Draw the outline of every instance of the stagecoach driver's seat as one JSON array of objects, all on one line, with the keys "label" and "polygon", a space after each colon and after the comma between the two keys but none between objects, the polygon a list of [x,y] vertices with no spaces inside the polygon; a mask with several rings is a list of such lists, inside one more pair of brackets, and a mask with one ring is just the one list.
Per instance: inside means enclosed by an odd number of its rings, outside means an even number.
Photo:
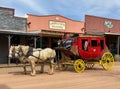
[{"label": "stagecoach driver's seat", "polygon": [[79,34],[72,34],[74,35],[70,37],[69,34],[64,34],[64,37],[62,41],[62,47],[72,52],[74,55],[79,56],[78,49],[77,45],[72,45],[74,44],[72,43],[77,41],[77,37],[79,37]]},{"label": "stagecoach driver's seat", "polygon": [[66,34],[65,32],[63,39],[62,40],[62,47],[68,50],[70,50],[72,45],[72,40],[69,35],[70,34]]}]

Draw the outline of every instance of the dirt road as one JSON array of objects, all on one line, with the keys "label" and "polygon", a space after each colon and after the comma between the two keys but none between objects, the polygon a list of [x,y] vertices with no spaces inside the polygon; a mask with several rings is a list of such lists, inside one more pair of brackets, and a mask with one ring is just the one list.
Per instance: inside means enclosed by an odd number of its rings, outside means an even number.
[{"label": "dirt road", "polygon": [[[47,65],[45,69],[46,72],[42,74],[38,72],[36,76],[32,77],[28,74],[26,75],[23,74],[22,70],[23,69],[19,67],[11,68],[0,68],[0,89],[120,89],[120,62],[116,62],[118,63],[115,63],[115,67],[110,71],[106,71],[101,67],[97,65],[92,69],[88,70],[88,69],[83,72],[85,73],[75,73],[73,68],[71,67],[66,71],[62,71],[56,70],[56,73],[53,75],[48,75],[47,73],[48,69]],[[36,69],[39,70],[39,68]],[[27,72],[29,73],[29,71]]]}]

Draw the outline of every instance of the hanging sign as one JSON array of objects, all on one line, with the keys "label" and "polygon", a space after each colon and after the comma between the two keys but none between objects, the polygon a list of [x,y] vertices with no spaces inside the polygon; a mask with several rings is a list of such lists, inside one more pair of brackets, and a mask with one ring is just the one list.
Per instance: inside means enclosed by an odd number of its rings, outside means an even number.
[{"label": "hanging sign", "polygon": [[105,20],[104,25],[108,28],[113,28],[114,26],[112,22],[108,20]]},{"label": "hanging sign", "polygon": [[49,21],[49,25],[50,29],[54,29],[65,30],[65,26],[66,26],[65,22],[61,22],[53,21]]}]

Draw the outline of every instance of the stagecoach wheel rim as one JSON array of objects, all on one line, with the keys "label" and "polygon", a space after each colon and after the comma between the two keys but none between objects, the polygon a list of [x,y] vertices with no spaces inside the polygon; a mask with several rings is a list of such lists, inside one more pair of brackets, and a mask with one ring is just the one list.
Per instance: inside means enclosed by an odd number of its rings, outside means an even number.
[{"label": "stagecoach wheel rim", "polygon": [[94,67],[93,66],[96,64],[92,63],[86,63],[86,68],[90,69]]},{"label": "stagecoach wheel rim", "polygon": [[101,59],[101,63],[100,63],[103,67],[105,70],[111,70],[113,68],[114,64],[114,58],[112,54],[113,53],[107,52],[105,52],[102,57]]},{"label": "stagecoach wheel rim", "polygon": [[59,70],[64,71],[68,68],[68,65],[64,64],[60,64],[58,65],[59,69]]},{"label": "stagecoach wheel rim", "polygon": [[74,63],[74,68],[77,73],[80,73],[84,71],[85,69],[85,64],[83,60],[81,59],[77,59]]}]

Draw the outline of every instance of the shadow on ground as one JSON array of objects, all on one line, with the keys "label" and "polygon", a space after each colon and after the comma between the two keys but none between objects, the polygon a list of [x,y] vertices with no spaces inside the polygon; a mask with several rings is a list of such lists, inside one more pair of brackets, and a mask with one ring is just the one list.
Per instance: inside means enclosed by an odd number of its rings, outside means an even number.
[{"label": "shadow on ground", "polygon": [[0,89],[11,89],[11,88],[4,84],[0,84]]}]

